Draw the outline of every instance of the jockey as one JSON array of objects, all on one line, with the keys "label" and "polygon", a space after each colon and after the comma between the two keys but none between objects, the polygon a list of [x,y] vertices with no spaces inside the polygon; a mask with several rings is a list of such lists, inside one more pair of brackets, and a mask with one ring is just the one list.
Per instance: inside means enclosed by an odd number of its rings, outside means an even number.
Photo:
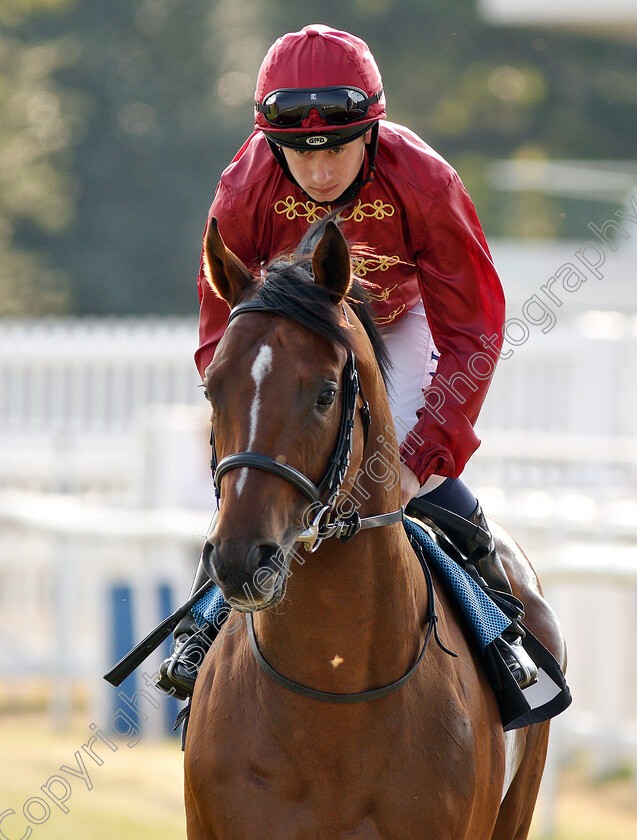
[{"label": "jockey", "polygon": [[[504,318],[504,295],[473,205],[455,170],[419,137],[405,127],[387,121],[381,75],[368,46],[359,38],[323,25],[312,25],[280,37],[266,54],[257,78],[254,130],[222,175],[208,216],[216,218],[226,246],[256,274],[279,252],[293,251],[310,224],[330,212],[339,211],[340,226],[348,242],[367,245],[364,255],[355,258],[354,274],[373,283],[371,297],[375,317],[388,349],[393,368],[389,398],[400,449],[403,502],[411,516],[432,515],[424,500],[469,521],[472,526],[453,538],[491,589],[511,594],[511,587],[478,500],[459,476],[480,442],[473,429],[490,383],[501,347]],[[191,618],[177,626],[175,653],[160,666],[160,686],[182,697],[192,692],[199,659],[216,633],[210,626],[204,642]],[[199,347],[194,357],[202,379],[225,328],[230,310],[207,283],[202,267],[198,280],[200,307]],[[505,633],[500,650],[521,687],[536,681],[536,667],[520,643],[523,630],[515,622]],[[192,592],[207,579],[200,565]],[[475,534],[482,534],[483,549],[476,551]]]}]

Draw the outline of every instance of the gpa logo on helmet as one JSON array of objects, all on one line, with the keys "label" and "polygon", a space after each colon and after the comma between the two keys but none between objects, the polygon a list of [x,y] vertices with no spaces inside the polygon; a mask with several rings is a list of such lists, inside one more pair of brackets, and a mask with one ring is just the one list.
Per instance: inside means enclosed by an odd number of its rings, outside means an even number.
[{"label": "gpa logo on helmet", "polygon": [[313,146],[319,146],[323,145],[328,142],[328,137],[321,135],[314,135],[306,138],[306,144]]}]

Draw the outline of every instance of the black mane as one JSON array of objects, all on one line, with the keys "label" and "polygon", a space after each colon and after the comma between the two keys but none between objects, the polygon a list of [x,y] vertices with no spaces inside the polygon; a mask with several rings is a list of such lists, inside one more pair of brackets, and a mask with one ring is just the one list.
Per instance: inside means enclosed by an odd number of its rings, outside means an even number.
[{"label": "black mane", "polygon": [[[333,214],[311,226],[294,254],[275,258],[266,268],[266,276],[257,296],[267,308],[309,328],[329,341],[340,345],[347,349],[352,349],[350,333],[340,308],[335,307],[333,297],[325,288],[314,283],[312,271],[311,256],[323,232],[326,223],[332,218]],[[367,293],[360,283],[354,280],[347,300],[362,324],[370,340],[379,368],[386,385],[391,365],[388,352],[373,317]]]}]

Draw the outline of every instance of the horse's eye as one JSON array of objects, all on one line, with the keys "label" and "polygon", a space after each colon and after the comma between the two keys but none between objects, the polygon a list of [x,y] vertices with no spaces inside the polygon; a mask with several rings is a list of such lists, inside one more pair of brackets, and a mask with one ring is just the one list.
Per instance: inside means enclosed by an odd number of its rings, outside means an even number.
[{"label": "horse's eye", "polygon": [[317,400],[317,406],[327,407],[332,405],[335,399],[336,394],[336,390],[332,388],[327,388],[322,391]]}]

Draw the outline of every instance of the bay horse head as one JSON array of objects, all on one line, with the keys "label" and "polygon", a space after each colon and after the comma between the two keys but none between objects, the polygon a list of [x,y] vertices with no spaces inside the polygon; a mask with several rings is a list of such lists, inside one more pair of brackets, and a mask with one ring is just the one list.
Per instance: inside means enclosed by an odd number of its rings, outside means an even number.
[{"label": "bay horse head", "polygon": [[[350,250],[336,224],[329,220],[310,230],[295,255],[275,260],[258,279],[224,245],[214,217],[207,227],[204,249],[204,266],[209,283],[231,308],[228,326],[205,375],[205,390],[211,405],[215,482],[220,501],[219,514],[204,551],[204,566],[231,605],[239,611],[253,611],[276,605],[285,594],[293,547],[301,540],[311,544],[320,543],[319,532],[324,533],[342,496],[342,486],[361,467],[369,417],[360,379],[382,423],[391,423],[383,378],[388,356],[369,313],[351,297],[360,298],[360,289],[353,287]],[[384,504],[400,505],[396,468],[394,480]]]}]

